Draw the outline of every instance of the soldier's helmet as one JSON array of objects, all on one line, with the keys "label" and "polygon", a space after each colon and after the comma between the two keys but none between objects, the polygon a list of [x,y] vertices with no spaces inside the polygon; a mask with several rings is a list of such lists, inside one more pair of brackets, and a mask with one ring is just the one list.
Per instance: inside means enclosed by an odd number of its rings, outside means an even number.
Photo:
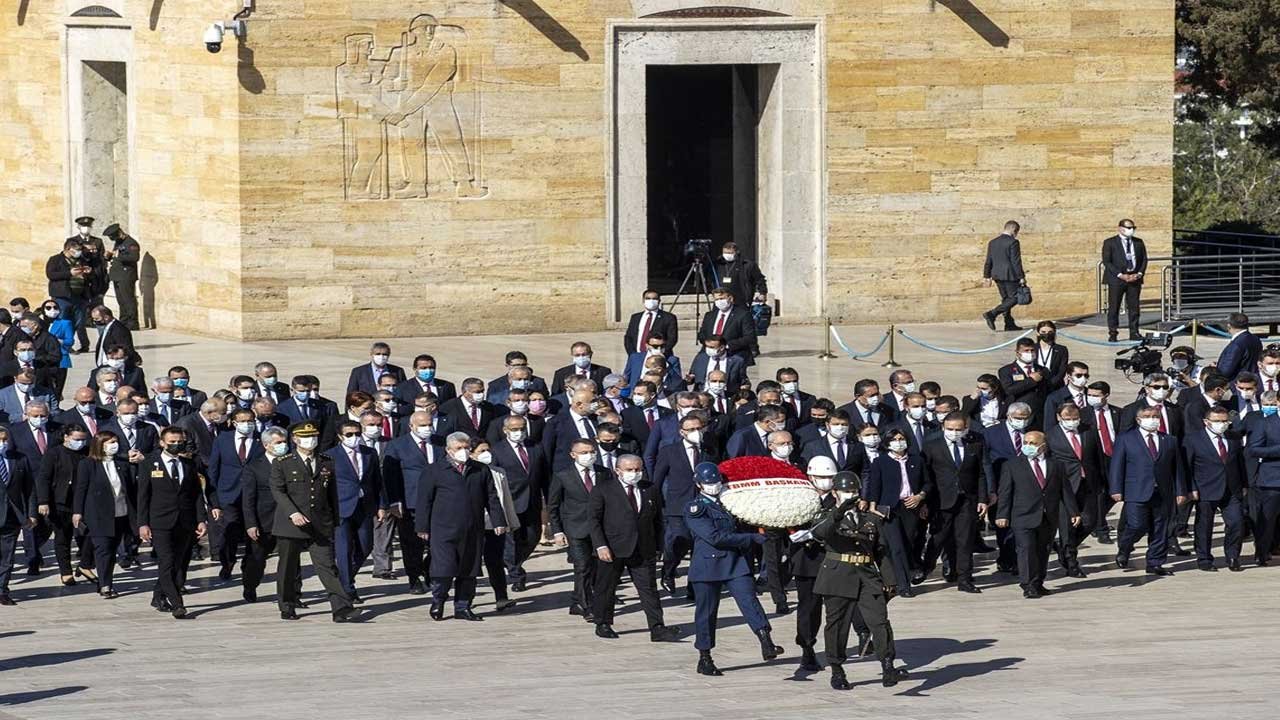
[{"label": "soldier's helmet", "polygon": [[834,476],[833,483],[833,490],[837,492],[851,493],[856,497],[860,497],[862,481],[860,477],[855,473],[851,471],[841,471]]},{"label": "soldier's helmet", "polygon": [[709,462],[701,462],[694,468],[694,481],[699,485],[712,485],[724,482],[722,476],[716,464]]}]

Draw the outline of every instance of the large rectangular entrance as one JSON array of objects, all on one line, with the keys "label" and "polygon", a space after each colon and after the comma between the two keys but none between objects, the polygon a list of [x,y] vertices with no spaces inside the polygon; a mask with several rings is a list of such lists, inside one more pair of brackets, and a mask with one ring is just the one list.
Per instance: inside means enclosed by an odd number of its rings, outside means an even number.
[{"label": "large rectangular entrance", "polygon": [[[757,129],[759,114],[759,74],[757,65],[651,65],[646,68],[646,129],[648,286],[667,294],[674,294],[686,279],[695,248],[703,248],[710,256],[717,256],[722,245],[731,239],[737,243],[739,253],[754,260],[757,256]],[[710,240],[710,245],[690,244],[695,240]],[[708,286],[714,282],[710,273],[706,274]],[[697,285],[692,285],[685,290],[696,293]]]}]

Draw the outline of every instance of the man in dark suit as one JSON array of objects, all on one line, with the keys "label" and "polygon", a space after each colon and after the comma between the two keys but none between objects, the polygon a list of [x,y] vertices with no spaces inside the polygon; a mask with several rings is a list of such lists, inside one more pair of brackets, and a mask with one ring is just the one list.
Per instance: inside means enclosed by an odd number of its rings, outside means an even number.
[{"label": "man in dark suit", "polygon": [[485,439],[490,424],[499,414],[496,408],[484,399],[484,383],[478,378],[472,377],[464,380],[461,384],[462,393],[457,397],[440,404],[439,411],[448,417],[453,428],[471,435],[473,439]]},{"label": "man in dark suit", "polygon": [[660,334],[665,340],[665,347],[669,350],[673,349],[678,341],[678,318],[671,313],[661,309],[661,294],[655,290],[645,290],[643,297],[644,310],[631,314],[624,336],[624,347],[626,353],[645,352],[648,337],[653,334]]},{"label": "man in dark suit", "polygon": [[455,588],[454,618],[472,621],[483,620],[470,609],[475,593],[475,578],[480,574],[486,511],[492,521],[494,534],[501,536],[506,532],[505,516],[489,467],[468,457],[473,440],[464,432],[454,432],[446,438],[446,455],[430,466],[419,483],[415,522],[418,536],[429,543],[432,602],[429,612],[431,619],[438,621],[443,619],[443,608],[450,591]]},{"label": "man in dark suit", "polygon": [[[854,469],[858,441],[850,436],[850,418],[844,410],[835,410],[829,415],[825,425],[825,432],[817,433],[802,445],[800,452],[802,464],[806,466],[816,457],[823,456],[832,459],[835,464],[837,472]],[[816,427],[811,424],[805,428]]]},{"label": "man in dark suit", "polygon": [[1062,493],[1074,497],[1081,519],[1079,525],[1072,525],[1064,512],[1058,523],[1060,534],[1057,544],[1059,562],[1068,577],[1084,578],[1085,574],[1079,563],[1078,548],[1093,529],[1097,516],[1099,488],[1105,479],[1104,457],[1096,432],[1089,432],[1082,420],[1082,412],[1073,404],[1067,403],[1060,406],[1052,427],[1045,433],[1048,456],[1059,463],[1065,472]]},{"label": "man in dark suit", "polygon": [[181,591],[183,582],[183,564],[194,542],[205,535],[206,523],[197,519],[197,503],[202,491],[200,478],[193,460],[179,455],[185,451],[186,439],[184,431],[172,427],[166,429],[161,437],[161,449],[147,457],[138,467],[138,494],[137,511],[138,533],[142,540],[151,543],[158,559],[157,578],[151,605],[161,611],[169,611],[176,620],[187,617]]},{"label": "man in dark suit", "polygon": [[754,365],[752,350],[757,342],[754,322],[750,310],[744,305],[736,304],[732,293],[727,287],[717,287],[712,293],[714,307],[707,312],[701,320],[697,337],[698,343],[705,345],[706,341],[713,336],[721,336],[728,355],[740,357],[746,366]]},{"label": "man in dark suit", "polygon": [[1168,376],[1162,373],[1153,373],[1145,377],[1142,394],[1131,404],[1122,409],[1119,424],[1119,432],[1126,431],[1134,427],[1140,410],[1149,407],[1155,408],[1159,432],[1170,434],[1176,438],[1182,438],[1184,416],[1176,404],[1168,401],[1171,387],[1171,382]]},{"label": "man in dark suit", "polygon": [[315,452],[319,443],[319,429],[313,421],[307,421],[291,427],[295,450],[271,465],[270,485],[277,506],[272,528],[279,550],[277,577],[277,598],[282,620],[298,620],[295,608],[300,606],[301,571],[300,556],[303,549],[307,550],[317,576],[328,594],[334,622],[353,622],[361,620],[361,611],[352,605],[351,599],[339,578],[333,552],[333,536],[337,521],[338,495],[333,458]]},{"label": "man in dark suit", "polygon": [[1241,571],[1240,555],[1242,546],[1244,510],[1243,491],[1246,486],[1245,455],[1239,437],[1230,431],[1230,412],[1222,406],[1212,406],[1201,421],[1205,431],[1188,431],[1183,443],[1191,500],[1197,503],[1195,530],[1195,546],[1198,568],[1205,571],[1216,571],[1211,551],[1215,513],[1221,513],[1225,528],[1224,553],[1231,571]]},{"label": "man in dark suit", "polygon": [[[1247,456],[1257,464],[1250,468],[1253,476],[1250,492],[1254,497],[1254,533],[1255,561],[1260,566],[1268,566],[1277,535],[1277,527],[1280,522],[1280,415],[1273,414],[1254,421],[1248,435]],[[1264,393],[1263,398],[1264,408],[1273,400],[1269,393]]]},{"label": "man in dark suit", "polygon": [[709,380],[708,374],[717,371],[725,372],[726,386],[731,395],[747,380],[746,363],[742,356],[729,353],[724,337],[720,335],[710,335],[702,339],[704,349],[695,356],[690,365],[690,370],[685,379],[689,385],[695,388],[706,388]]},{"label": "man in dark suit", "polygon": [[1147,252],[1143,240],[1134,235],[1136,225],[1128,218],[1120,220],[1118,234],[1105,239],[1102,246],[1102,260],[1105,278],[1108,288],[1108,302],[1107,323],[1109,340],[1113,342],[1117,340],[1120,305],[1123,298],[1128,320],[1130,340],[1140,340],[1139,324],[1140,296],[1148,263]]},{"label": "man in dark suit", "polygon": [[513,416],[520,417],[525,420],[525,439],[528,444],[541,445],[545,432],[547,421],[543,416],[533,415],[530,411],[529,391],[520,389],[513,389],[506,392],[506,404],[495,407],[499,414],[489,426],[487,437],[490,444],[500,442],[504,439],[505,434],[503,423],[506,417]]},{"label": "man in dark suit", "polygon": [[360,568],[369,557],[373,548],[373,526],[375,519],[381,521],[386,513],[387,505],[384,493],[378,454],[375,450],[361,443],[362,423],[344,419],[338,425],[339,445],[323,453],[333,461],[338,500],[337,513],[338,521],[334,533],[334,553],[340,581],[354,604],[364,602],[356,592],[354,579]]},{"label": "man in dark suit", "polygon": [[1253,372],[1257,367],[1263,351],[1261,340],[1249,330],[1250,323],[1247,315],[1243,313],[1232,313],[1228,318],[1227,327],[1232,337],[1220,354],[1216,366],[1219,373],[1232,380],[1241,372]]},{"label": "man in dark suit", "polygon": [[989,493],[983,472],[983,448],[980,436],[969,432],[967,417],[958,411],[942,417],[942,432],[927,439],[921,452],[925,469],[925,491],[930,535],[921,567],[917,574],[922,582],[931,573],[939,557],[944,557],[944,580],[958,582],[958,590],[975,594],[981,591],[973,584],[973,562],[974,542],[979,536],[977,530],[978,518],[986,513]]},{"label": "man in dark suit", "polygon": [[8,428],[0,427],[0,606],[11,606],[15,604],[9,594],[9,583],[14,565],[17,540],[20,529],[34,529],[38,515],[33,472],[27,459],[19,453],[13,445]]},{"label": "man in dark suit", "polygon": [[1181,394],[1189,396],[1184,400],[1180,395],[1179,399],[1183,415],[1182,427],[1187,433],[1196,432],[1203,426],[1206,414],[1211,407],[1219,405],[1225,406],[1231,383],[1227,378],[1211,370],[1207,370],[1202,376],[1198,387],[1185,389]]},{"label": "man in dark suit", "polygon": [[55,391],[51,388],[38,385],[36,372],[30,368],[23,368],[15,374],[13,384],[0,389],[0,423],[17,423],[23,418],[27,403],[31,401],[42,401],[53,406],[57,403]]},{"label": "man in dark suit", "polygon": [[782,388],[782,402],[797,419],[797,428],[808,425],[810,421],[810,411],[817,399],[814,395],[805,392],[800,389],[799,374],[793,367],[782,367],[776,373],[775,378]]},{"label": "man in dark suit", "polygon": [[243,471],[247,464],[264,453],[254,422],[253,411],[241,408],[231,413],[232,431],[219,434],[213,442],[207,469],[208,488],[207,493],[215,526],[210,541],[210,554],[220,562],[219,579],[230,580],[240,546],[245,536],[243,504]]},{"label": "man in dark suit", "polygon": [[598,484],[617,481],[609,471],[598,464],[595,440],[583,438],[573,441],[569,451],[573,464],[553,472],[548,497],[548,512],[551,533],[557,546],[569,548],[569,556],[574,566],[574,588],[569,611],[571,615],[581,615],[589,622],[593,622],[594,588],[597,561],[591,539],[591,521],[589,509],[589,497]]},{"label": "man in dark suit", "polygon": [[722,285],[730,290],[737,305],[746,308],[756,298],[763,299],[768,293],[767,280],[756,263],[742,254],[734,241],[730,240],[722,245],[721,254],[713,258],[714,270]]},{"label": "man in dark suit", "polygon": [[511,550],[508,554],[506,571],[513,591],[522,592],[527,589],[527,574],[523,565],[536,547],[541,535],[543,498],[549,487],[550,467],[541,447],[528,436],[527,427],[530,418],[522,415],[507,415],[501,422],[503,433],[502,439],[490,443],[494,466],[501,468],[505,473],[515,510],[521,526],[510,534]]},{"label": "man in dark suit", "polygon": [[684,522],[684,510],[698,493],[693,471],[700,462],[718,462],[721,458],[707,448],[704,436],[707,418],[701,410],[691,412],[679,421],[679,440],[665,446],[658,451],[653,476],[653,482],[662,501],[665,523],[663,541],[663,560],[660,583],[669,594],[675,595],[675,580],[679,564],[692,547],[692,536]]},{"label": "man in dark suit", "polygon": [[184,417],[196,411],[191,404],[184,400],[174,398],[174,385],[172,379],[164,375],[155,379],[152,384],[153,390],[152,398],[142,410],[145,414],[147,421],[153,423],[162,428],[175,424]]},{"label": "man in dark suit", "polygon": [[550,390],[553,395],[563,392],[565,380],[572,376],[586,377],[594,381],[598,390],[603,389],[605,377],[613,372],[609,367],[592,363],[593,350],[588,343],[579,341],[571,345],[572,364],[556,369]]},{"label": "man in dark suit", "polygon": [[[1042,414],[1044,420],[1043,425],[1047,432],[1056,423],[1060,407],[1065,403],[1074,404],[1081,412],[1080,422],[1084,428],[1092,427],[1093,421],[1089,409],[1087,394],[1090,375],[1088,366],[1083,362],[1073,361],[1066,365],[1061,382],[1062,386],[1055,389],[1047,395]],[[1053,386],[1046,383],[1046,387]]]},{"label": "man in dark suit", "polygon": [[856,382],[853,389],[854,399],[839,408],[849,414],[852,431],[856,434],[865,426],[870,425],[880,428],[893,421],[895,417],[895,413],[882,402],[878,383],[874,380],[865,378]]},{"label": "man in dark suit", "polygon": [[80,237],[70,237],[65,240],[62,252],[50,256],[46,263],[45,271],[48,282],[48,293],[59,305],[62,317],[66,318],[81,335],[82,339],[78,351],[83,352],[87,350],[87,335],[83,335],[83,329],[88,302],[90,297],[93,269],[88,263],[84,255],[82,240],[87,239],[87,234]]},{"label": "man in dark suit", "polygon": [[528,391],[536,391],[541,392],[545,395],[550,395],[549,388],[543,379],[533,374],[532,368],[528,366],[527,356],[522,351],[509,351],[505,357],[506,373],[490,381],[487,385],[487,399],[491,404],[500,405],[506,403],[506,394],[512,389],[519,388]]},{"label": "man in dark suit", "polygon": [[601,483],[590,495],[589,510],[592,543],[597,559],[597,571],[593,610],[597,636],[613,640],[619,636],[612,628],[617,585],[624,569],[628,571],[644,612],[652,641],[657,642],[675,640],[679,630],[665,626],[663,612],[656,585],[655,567],[662,525],[662,500],[657,486],[644,481],[642,459],[635,455],[622,455],[617,462],[617,479]]},{"label": "man in dark suit", "polygon": [[125,324],[115,319],[111,310],[104,305],[97,305],[90,310],[90,318],[94,326],[99,328],[100,333],[94,349],[95,363],[100,366],[108,364],[108,360],[112,354],[112,349],[116,347],[125,347],[125,352],[123,356],[130,365],[140,364],[141,358],[136,351],[131,331]]},{"label": "man in dark suit", "polygon": [[445,455],[445,438],[448,433],[440,434],[433,427],[433,412],[417,411],[409,416],[407,432],[388,443],[382,458],[382,476],[391,513],[396,519],[396,531],[400,538],[403,562],[409,585],[410,594],[420,595],[426,593],[427,566],[425,560],[426,546],[416,533],[415,520],[418,489],[424,473]]},{"label": "man in dark suit", "polygon": [[1168,527],[1174,507],[1185,503],[1184,466],[1177,437],[1160,430],[1161,408],[1147,405],[1136,412],[1137,427],[1117,437],[1109,469],[1109,487],[1113,501],[1124,502],[1125,527],[1119,538],[1116,565],[1122,569],[1126,567],[1135,542],[1144,533],[1148,538],[1146,573],[1159,576],[1171,575],[1172,571],[1163,567],[1168,547]]},{"label": "man in dark suit", "polygon": [[[1005,422],[983,429],[984,465],[989,511],[998,510],[998,485],[1004,463],[1020,456],[1025,435],[1030,429],[1031,407],[1026,403],[1014,403],[1009,406]],[[997,570],[1001,572],[1014,572],[1016,568],[1016,546],[1014,538],[1008,528],[997,527],[996,538],[998,551]]]},{"label": "man in dark suit", "polygon": [[569,467],[572,462],[569,449],[574,441],[580,439],[594,440],[596,436],[596,409],[599,401],[594,391],[588,388],[574,391],[569,407],[549,420],[544,430],[542,445],[546,456],[553,472]]},{"label": "man in dark suit", "polygon": [[114,417],[112,412],[100,407],[96,403],[97,394],[89,387],[81,387],[75,391],[73,398],[76,404],[55,416],[55,421],[65,427],[73,425],[83,428],[91,437],[95,436],[102,425],[110,421]]},{"label": "man in dark suit", "polygon": [[276,504],[270,485],[271,470],[274,463],[289,453],[288,431],[279,427],[269,428],[261,434],[261,446],[264,452],[253,458],[244,466],[241,480],[242,492],[243,523],[248,541],[242,568],[243,598],[250,603],[256,602],[258,588],[264,575],[267,559],[276,547],[276,539],[273,533],[273,522]]},{"label": "man in dark suit", "polygon": [[406,379],[405,372],[401,366],[389,363],[391,349],[386,342],[376,342],[371,345],[370,354],[371,362],[352,368],[349,377],[346,393],[361,391],[371,394],[375,393],[379,388],[379,379],[385,374],[390,374],[396,378],[397,383],[402,382]]},{"label": "man in dark suit", "polygon": [[1045,418],[1041,415],[1049,388],[1047,384],[1048,370],[1036,362],[1036,342],[1029,338],[1022,338],[1016,342],[1015,360],[999,369],[997,374],[1006,398],[1009,403],[1023,402],[1029,405],[1034,412],[1028,429],[1036,430],[1042,428]]},{"label": "man in dark suit", "polygon": [[1065,471],[1061,464],[1047,456],[1044,432],[1032,431],[1024,436],[1021,456],[1004,464],[1000,476],[997,526],[1010,529],[1014,535],[1017,548],[1020,585],[1025,599],[1036,599],[1050,593],[1044,585],[1050,547],[1057,530],[1061,508],[1065,506],[1065,514],[1073,527],[1079,525],[1080,518],[1074,494],[1064,491]]},{"label": "man in dark suit", "polygon": [[196,444],[197,457],[202,467],[207,467],[211,458],[214,439],[225,429],[226,417],[225,403],[221,399],[214,398],[205,401],[200,407],[199,411],[186,416],[174,424],[183,429],[189,440]]},{"label": "man in dark suit", "polygon": [[621,412],[624,432],[634,438],[641,447],[646,447],[652,430],[662,419],[674,414],[674,410],[657,405],[655,398],[656,389],[653,383],[643,381],[633,387],[629,405]]},{"label": "man in dark suit", "polygon": [[919,392],[910,392],[904,399],[905,406],[897,419],[888,425],[885,429],[900,428],[906,435],[909,447],[908,451],[914,455],[920,455],[926,438],[936,432],[939,428],[938,424],[931,422],[927,418],[926,398]]},{"label": "man in dark suit", "polygon": [[1022,329],[1015,323],[1011,310],[1017,304],[1016,295],[1018,288],[1025,284],[1025,273],[1023,267],[1019,242],[1017,238],[1020,228],[1018,222],[1010,221],[1005,224],[1003,233],[989,242],[983,272],[984,284],[989,287],[994,280],[997,287],[1001,301],[995,308],[983,313],[983,319],[991,330],[995,331],[995,317],[1004,314],[1004,331],[1017,331]]},{"label": "man in dark suit", "polygon": [[167,375],[174,381],[174,387],[183,390],[186,394],[186,399],[194,409],[198,410],[204,401],[208,399],[208,395],[203,391],[190,386],[190,374],[188,368],[181,366],[173,366],[168,370]]}]

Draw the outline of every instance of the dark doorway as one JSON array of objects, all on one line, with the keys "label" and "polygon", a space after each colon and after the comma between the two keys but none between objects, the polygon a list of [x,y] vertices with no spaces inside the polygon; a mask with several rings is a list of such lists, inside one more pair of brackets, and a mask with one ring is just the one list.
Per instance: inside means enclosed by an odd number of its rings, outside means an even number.
[{"label": "dark doorway", "polygon": [[[648,66],[646,82],[648,237],[648,280],[650,287],[666,294],[677,292],[691,265],[686,248],[691,239],[710,239],[708,251],[713,257],[727,240],[735,240],[742,255],[755,260],[757,247],[756,202],[757,134],[759,79],[756,65],[702,65],[694,66]],[[715,282],[708,274],[707,284]]]}]

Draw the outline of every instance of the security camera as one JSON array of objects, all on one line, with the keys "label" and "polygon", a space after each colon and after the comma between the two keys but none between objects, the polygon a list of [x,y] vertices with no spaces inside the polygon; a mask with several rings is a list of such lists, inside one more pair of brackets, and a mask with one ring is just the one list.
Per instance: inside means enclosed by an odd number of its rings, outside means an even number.
[{"label": "security camera", "polygon": [[203,41],[208,52],[216,54],[221,50],[223,41],[224,31],[224,24],[221,22],[215,22],[206,28],[203,35]]}]

